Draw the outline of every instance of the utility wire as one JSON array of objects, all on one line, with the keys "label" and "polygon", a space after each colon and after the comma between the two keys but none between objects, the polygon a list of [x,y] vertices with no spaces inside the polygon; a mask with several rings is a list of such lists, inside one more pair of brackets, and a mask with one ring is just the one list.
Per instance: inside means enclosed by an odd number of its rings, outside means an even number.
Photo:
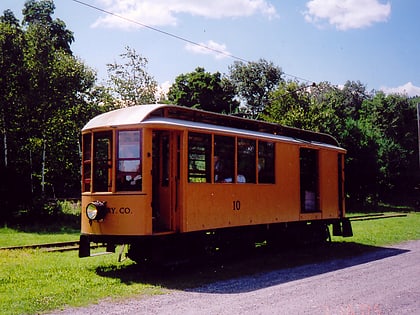
[{"label": "utility wire", "polygon": [[[251,61],[245,59],[225,52],[196,42],[169,32],[164,31],[160,29],[153,27],[137,21],[123,16],[104,9],[98,7],[87,3],[80,0],[71,0],[74,2],[79,4],[101,12],[140,26],[159,33],[185,42],[202,48],[211,51],[231,58],[245,63],[251,63]],[[304,78],[289,74],[283,72],[283,74],[289,77],[293,78],[297,80],[304,81],[314,84],[313,80],[309,80]]]},{"label": "utility wire", "polygon": [[104,13],[111,15],[126,21],[143,27],[165,35],[185,42],[203,48],[232,58],[249,64],[249,61],[240,57],[230,54],[220,50],[215,49],[211,47],[201,44],[180,36],[158,29],[137,21],[106,10],[79,0],[72,0],[72,1],[91,8]]}]

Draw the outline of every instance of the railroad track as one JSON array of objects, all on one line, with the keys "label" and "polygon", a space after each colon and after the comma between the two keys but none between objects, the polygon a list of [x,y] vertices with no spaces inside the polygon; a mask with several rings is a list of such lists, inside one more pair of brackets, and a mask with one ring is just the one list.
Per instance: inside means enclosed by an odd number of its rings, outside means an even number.
[{"label": "railroad track", "polygon": [[67,242],[58,242],[50,243],[38,244],[26,245],[18,246],[0,247],[0,251],[5,250],[12,250],[33,249],[40,249],[47,252],[51,252],[56,251],[61,252],[74,250],[78,250],[79,246],[79,241],[71,241]]},{"label": "railroad track", "polygon": [[401,217],[405,217],[408,215],[404,213],[400,213],[388,214],[380,213],[378,214],[374,214],[364,215],[354,216],[348,217],[350,221],[359,221],[372,220],[390,218]]},{"label": "railroad track", "polygon": [[[35,244],[18,246],[0,247],[0,251],[5,250],[11,250],[34,249],[40,249],[46,252],[59,252],[70,251],[79,249],[79,241],[70,241],[66,242],[59,242],[39,244]],[[361,215],[349,217],[349,221],[360,221],[382,219],[389,218],[402,217],[406,217],[408,214],[400,213],[390,214],[378,213],[380,214]],[[102,247],[104,245],[98,244],[90,246],[93,248]]]}]

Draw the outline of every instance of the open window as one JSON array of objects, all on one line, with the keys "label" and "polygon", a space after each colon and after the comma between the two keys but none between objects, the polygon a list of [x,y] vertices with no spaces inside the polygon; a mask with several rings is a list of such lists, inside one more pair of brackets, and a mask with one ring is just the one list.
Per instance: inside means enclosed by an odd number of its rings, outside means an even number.
[{"label": "open window", "polygon": [[102,192],[111,191],[112,185],[112,134],[111,130],[106,132],[102,132],[94,133],[94,149],[93,172],[93,192]]},{"label": "open window", "polygon": [[237,183],[256,183],[256,141],[250,139],[238,138],[237,143]]},{"label": "open window", "polygon": [[214,181],[218,183],[230,183],[234,182],[234,174],[235,170],[234,166],[235,156],[235,138],[228,136],[222,136],[214,135]]},{"label": "open window", "polygon": [[274,142],[258,141],[258,183],[271,184],[275,184],[275,171],[274,167],[275,165],[274,154],[274,150],[275,146]]},{"label": "open window", "polygon": [[86,134],[84,134],[82,140],[83,149],[82,162],[82,192],[89,192],[91,187],[91,180],[92,160],[92,155],[91,157],[92,152],[91,148],[92,142],[91,144],[92,134],[90,133]]}]

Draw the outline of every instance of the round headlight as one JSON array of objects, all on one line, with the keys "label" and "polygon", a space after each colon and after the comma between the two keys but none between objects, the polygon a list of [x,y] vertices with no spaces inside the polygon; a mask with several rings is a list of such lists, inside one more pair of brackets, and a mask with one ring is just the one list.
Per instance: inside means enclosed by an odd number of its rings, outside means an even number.
[{"label": "round headlight", "polygon": [[106,209],[105,202],[97,201],[96,201],[89,203],[86,207],[86,216],[87,216],[89,220],[100,220],[104,218],[106,214]]}]

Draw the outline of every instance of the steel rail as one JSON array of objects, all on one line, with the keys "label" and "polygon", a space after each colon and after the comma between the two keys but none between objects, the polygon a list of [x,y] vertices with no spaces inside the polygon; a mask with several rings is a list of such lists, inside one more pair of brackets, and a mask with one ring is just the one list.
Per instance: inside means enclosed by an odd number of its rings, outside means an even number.
[{"label": "steel rail", "polygon": [[0,247],[0,251],[3,250],[13,250],[32,249],[51,249],[51,251],[55,250],[59,251],[61,249],[62,251],[69,250],[73,250],[78,249],[79,243],[79,241],[68,241],[66,242],[60,242],[48,243],[38,244],[24,245],[12,246],[4,247]]},{"label": "steel rail", "polygon": [[373,220],[389,218],[401,217],[405,217],[408,215],[404,213],[388,214],[382,214],[384,213],[380,214],[362,215],[352,217],[348,217],[349,220],[352,221],[360,221]]}]

